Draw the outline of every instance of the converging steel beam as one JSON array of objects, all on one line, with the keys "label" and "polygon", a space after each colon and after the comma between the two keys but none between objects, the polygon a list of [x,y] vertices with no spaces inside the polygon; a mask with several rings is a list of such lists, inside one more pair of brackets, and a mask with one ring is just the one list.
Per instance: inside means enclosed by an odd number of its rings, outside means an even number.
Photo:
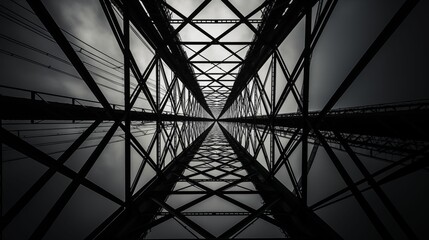
[{"label": "converging steel beam", "polygon": [[249,50],[232,89],[227,101],[222,110],[220,117],[224,114],[237,98],[243,89],[260,68],[267,60],[276,48],[286,37],[290,33],[303,17],[308,10],[318,1],[316,0],[307,0],[305,1],[294,1],[291,3],[287,4],[283,1],[275,1],[273,5],[267,8],[267,14],[258,30],[260,36],[255,38]]},{"label": "converging steel beam", "polygon": [[251,175],[250,179],[260,194],[265,203],[269,203],[276,202],[270,207],[273,217],[281,223],[283,228],[292,238],[305,239],[343,239],[314,213],[308,208],[291,192],[281,183],[276,178],[272,178],[267,170],[247,152],[221,124],[220,126],[223,133],[249,175]]},{"label": "converging steel beam", "polygon": [[[98,232],[94,232],[90,235],[97,239],[140,239],[140,237],[145,235],[147,229],[142,228],[155,220],[156,217],[160,208],[159,203],[164,202],[171,193],[175,185],[179,180],[183,172],[190,161],[198,150],[213,126],[213,123],[208,129],[203,132],[195,141],[173,160],[171,164],[165,168],[160,176],[152,180],[148,187],[136,194],[129,208],[116,215],[117,216],[114,220],[108,219],[109,222],[103,223],[104,229],[97,228]],[[204,230],[198,229],[202,232]]]},{"label": "converging steel beam", "polygon": [[[168,16],[160,2],[156,1],[144,1],[142,2],[134,0],[132,1],[127,1],[130,21],[138,31],[155,50],[156,52],[170,68],[171,70],[175,72],[184,85],[189,89],[197,100],[210,116],[212,114],[209,107],[193,74],[192,68],[188,63],[186,55],[181,45],[175,43],[180,42],[177,36],[171,36],[175,29],[170,25]],[[115,5],[124,13],[124,6],[122,1],[114,0]],[[142,5],[142,4],[144,4],[145,10]]]}]

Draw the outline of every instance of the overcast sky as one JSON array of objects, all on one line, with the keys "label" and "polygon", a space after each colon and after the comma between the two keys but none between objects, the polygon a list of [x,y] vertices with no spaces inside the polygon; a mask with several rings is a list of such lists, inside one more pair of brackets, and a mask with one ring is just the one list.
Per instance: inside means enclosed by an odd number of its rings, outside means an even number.
[{"label": "overcast sky", "polygon": [[[359,76],[335,107],[345,107],[424,99],[429,99],[427,68],[429,16],[429,1],[422,0],[392,37]],[[403,2],[402,0],[340,0],[312,56],[310,87],[310,109],[315,110],[321,109],[366,49]],[[72,67],[46,56],[46,52],[59,58],[66,59],[57,44],[9,20],[5,16],[9,9],[41,26],[36,16],[9,0],[1,1],[0,32],[2,37],[0,41],[0,66],[2,73],[1,84],[26,89],[88,99],[95,99],[83,81],[77,78],[78,74]],[[106,73],[89,66],[90,70],[113,81],[108,81],[102,77],[93,75],[97,82],[104,85],[100,88],[112,103],[123,103],[121,81],[122,55],[99,4],[97,0],[45,0],[45,4],[59,26],[100,51],[93,50],[67,34],[69,40],[85,48],[88,54],[94,53],[106,59],[97,61],[81,54],[82,60],[102,68]],[[81,186],[47,235],[45,239],[78,239],[85,236],[118,206]],[[385,188],[406,218],[419,234],[429,237],[425,228],[428,218],[427,196],[420,194],[426,188],[427,174],[419,172]],[[4,232],[4,239],[26,239],[71,180],[57,174],[34,200]],[[377,239],[377,234],[364,215],[354,200],[348,200],[316,213],[348,239]],[[46,169],[29,158],[4,164],[3,212],[9,208]],[[89,178],[123,199],[123,165],[120,160],[123,156],[123,144],[113,143],[108,146],[91,172]],[[344,186],[323,151],[319,151],[318,159],[310,172],[309,189],[309,203],[315,202]],[[292,69],[303,47],[303,25],[302,21],[279,48],[287,66]],[[153,57],[153,51],[145,46],[135,35],[131,33],[131,48],[142,71]],[[219,0],[215,0],[196,18],[237,18]],[[167,2],[187,16],[203,1],[194,0],[168,0]],[[229,41],[248,41],[252,39],[251,31],[243,26],[224,38]],[[233,0],[233,4],[245,15],[260,4],[260,0]],[[68,166],[77,171],[93,149],[82,150],[71,159]],[[221,60],[227,56],[226,51],[218,46],[207,49],[202,55],[210,60]],[[191,27],[186,27],[180,33],[183,41],[202,40],[206,38]],[[215,37],[222,33],[227,26],[201,25],[204,29]],[[296,104],[288,100],[282,112],[296,112]],[[7,55],[12,52],[28,59],[36,60],[39,65]],[[21,157],[15,151],[4,152],[6,157],[13,158]],[[382,167],[382,163],[366,161],[371,169]],[[297,171],[299,154],[290,158]],[[151,137],[139,137],[142,144],[146,147]],[[146,172],[140,188],[154,173]],[[149,108],[143,97],[137,103],[144,108]],[[134,174],[139,160],[133,155],[133,170]],[[23,44],[38,48],[39,52],[28,50]],[[164,233],[155,231],[150,237],[162,237]],[[8,37],[20,41],[21,46],[6,39]],[[402,190],[407,190],[408,198],[400,197]],[[154,84],[153,75],[148,82],[150,89]],[[263,221],[257,229],[268,229]],[[24,8],[29,8],[25,1],[18,1]],[[258,72],[263,76],[266,72],[266,66]],[[388,226],[394,228],[394,224],[386,219]],[[284,182],[286,172],[278,178]],[[282,90],[279,86],[276,90],[278,97]],[[54,148],[42,148],[47,153]],[[411,204],[422,207],[417,211]],[[66,71],[68,75],[51,69]],[[208,201],[206,206],[211,206],[214,202]],[[423,185],[409,184],[418,181]],[[102,131],[93,136],[103,136]],[[246,51],[238,53],[244,57]],[[370,192],[368,199],[374,199]],[[188,57],[193,53],[188,49]],[[261,17],[259,12],[254,18]]]}]

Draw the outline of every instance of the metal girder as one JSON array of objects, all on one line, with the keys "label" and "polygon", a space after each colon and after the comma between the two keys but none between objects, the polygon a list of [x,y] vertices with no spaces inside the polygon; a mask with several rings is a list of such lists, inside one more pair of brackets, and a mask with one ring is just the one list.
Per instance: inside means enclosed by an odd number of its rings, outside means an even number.
[{"label": "metal girder", "polygon": [[[133,59],[131,54],[130,47],[130,24],[128,10],[128,6],[125,2],[125,7],[123,15],[123,47],[124,69],[124,105],[126,112],[124,115],[125,129],[124,145],[125,151],[124,155],[125,161],[125,181],[124,187],[125,203],[127,208],[131,200],[132,195],[131,188],[131,125],[130,112],[132,104],[131,102],[130,83],[130,74],[131,66],[130,59]],[[140,82],[140,84],[145,84],[144,82]],[[138,96],[138,94],[135,95]],[[159,113],[159,111],[156,112]]]},{"label": "metal girder", "polygon": [[[138,91],[134,95],[133,103],[134,103],[142,90],[146,98],[151,106],[152,109],[157,110],[156,105],[152,95],[149,89],[146,84],[146,82],[150,74],[154,67],[157,60],[156,56],[153,57],[144,74],[142,74],[129,48],[129,18],[127,12],[123,12],[124,23],[123,34],[119,23],[116,19],[115,14],[109,0],[101,0],[100,3],[115,37],[122,52],[124,56],[124,83],[126,82],[125,79],[129,78],[129,70],[131,70],[139,85]],[[125,26],[125,22],[127,22],[127,26]],[[124,109],[128,109],[127,107]]]},{"label": "metal girder", "polygon": [[[302,89],[302,116],[305,123],[302,127],[303,132],[301,137],[302,143],[302,148],[301,167],[302,171],[301,182],[301,190],[303,202],[307,204],[307,187],[308,163],[307,165],[308,157],[308,136],[310,128],[308,123],[309,101],[309,83],[310,81],[311,47],[312,9],[311,8],[306,12],[305,21],[305,47],[304,52],[306,52],[304,63],[304,71]],[[272,103],[273,104],[272,111],[274,112],[273,115],[275,114],[275,98]],[[272,134],[274,136],[274,130]]]},{"label": "metal girder", "polygon": [[[394,138],[363,135],[355,134],[340,134],[347,139],[347,143],[354,149],[356,154],[360,156],[372,158],[376,160],[388,163],[395,162],[387,157],[388,156],[404,157],[417,152],[429,145],[427,141],[405,140]],[[295,134],[300,132],[302,130],[298,128],[276,127],[275,134],[284,138],[290,138],[290,142],[300,141],[299,137],[297,141]],[[322,134],[335,150],[344,151],[344,149],[339,141],[335,136],[335,134],[329,131],[323,131]],[[313,145],[320,145],[315,135],[311,131],[309,137]],[[253,127],[259,131],[264,130],[263,125],[254,125]],[[275,169],[275,173],[280,169],[280,161]],[[287,155],[282,155],[288,157],[290,153],[290,149]],[[238,124],[242,126],[246,124]]]},{"label": "metal girder", "polygon": [[[355,109],[332,110],[332,108],[416,4],[417,0],[407,0],[358,62],[325,106],[320,112],[308,112],[311,53],[337,0],[327,1],[323,9],[323,1],[319,1],[321,13],[316,16],[324,19],[311,25],[311,12],[316,0],[298,1],[280,1],[266,0],[260,8],[266,7],[262,20],[248,18],[253,15],[243,16],[229,0],[221,0],[239,19],[193,19],[211,0],[206,0],[188,17],[178,14],[182,19],[170,19],[167,8],[172,8],[165,1],[137,0],[111,0],[124,16],[123,34],[109,0],[101,0],[108,8],[104,9],[124,56],[124,110],[116,109],[106,98],[40,0],[28,0],[30,5],[97,99],[100,107],[86,106],[40,100],[1,96],[1,120],[71,120],[93,120],[92,125],[56,160],[1,127],[1,142],[50,168],[6,214],[2,222],[2,229],[6,226],[57,171],[73,180],[33,233],[32,238],[39,239],[43,237],[79,186],[84,186],[118,204],[120,208],[93,232],[87,239],[138,239],[146,234],[147,229],[172,218],[178,219],[204,238],[212,239],[216,237],[187,216],[217,215],[212,212],[185,212],[186,209],[214,195],[248,212],[216,212],[220,215],[246,215],[243,219],[222,234],[217,238],[235,238],[236,234],[259,218],[283,229],[293,237],[339,239],[338,235],[311,211],[354,195],[383,238],[390,239],[391,235],[361,194],[372,188],[410,240],[417,237],[379,186],[428,166],[427,142],[429,138],[429,110],[427,105],[417,108],[403,110],[398,106],[387,106],[393,111],[382,111],[383,107],[360,111]],[[126,161],[125,202],[86,179],[86,175],[119,126],[125,131]],[[356,143],[353,135],[385,137],[385,143],[394,139],[419,141],[425,148],[419,145],[406,154],[411,154],[372,174],[363,165],[355,151]],[[319,144],[323,146],[348,186],[315,204],[309,209],[306,205],[306,176],[316,155]],[[220,142],[216,142],[226,154],[220,160],[207,153],[197,153],[210,131],[211,126],[202,134],[191,124],[179,128],[177,121],[212,121],[203,117],[202,109],[197,107],[198,103],[213,117],[211,110],[220,110],[222,116],[233,105],[238,114],[222,121],[246,125],[237,127],[230,134],[222,127],[224,134],[238,158],[232,156]],[[305,15],[305,48],[291,74],[287,68],[277,47]],[[79,148],[102,121],[113,121],[113,125],[78,173],[64,166],[65,161]],[[129,49],[130,21],[157,52],[142,75]],[[131,121],[156,121],[156,132],[145,150],[131,131]],[[334,152],[333,141],[349,155],[365,178],[354,183]],[[255,34],[253,42],[225,42],[219,40],[241,24],[247,25]],[[177,33],[188,23],[213,41],[181,41]],[[212,61],[199,54],[211,45],[219,45],[232,54],[223,60]],[[175,209],[166,203],[167,196],[174,195],[205,194],[204,196]],[[230,194],[261,195],[265,203],[256,210],[232,198]],[[302,143],[302,176],[297,180],[287,159]],[[196,24],[235,24],[217,39]],[[132,197],[146,164],[150,165],[157,174],[143,189]],[[294,186],[294,193],[289,192],[274,176],[284,164]],[[299,108],[297,114],[277,114],[291,91]],[[130,177],[131,146],[143,158],[133,182]],[[276,103],[276,65],[280,67],[288,83]],[[142,90],[154,112],[139,112],[132,108]],[[154,100],[145,82],[154,68],[156,72],[156,91]],[[227,189],[250,179],[257,190],[240,191]],[[227,45],[241,45],[251,47],[244,60]],[[257,73],[269,57],[274,57],[265,78],[261,80]],[[191,191],[172,190],[177,182],[186,182],[199,189]],[[188,58],[183,48],[188,45],[206,45]],[[200,183],[209,182],[226,182],[226,186],[213,190]],[[175,74],[169,84],[163,67],[163,60]],[[130,70],[139,84],[130,96]],[[301,95],[294,83],[303,70],[303,87]],[[269,168],[267,172],[255,159],[260,152]],[[278,136],[292,135],[285,147]],[[162,114],[169,100],[173,114]],[[255,117],[262,103],[267,115]],[[173,157],[172,163],[162,170],[168,154]],[[213,64],[212,68],[204,70],[195,64]],[[269,83],[269,71],[271,75],[271,97],[265,90]],[[220,64],[237,64],[226,72]],[[308,157],[308,140],[313,140],[313,150]],[[379,146],[401,151],[399,145]],[[232,87],[225,82],[235,81],[223,77],[238,78]],[[157,149],[155,162],[150,156],[152,149]],[[256,152],[252,157],[246,149],[249,145]],[[167,93],[161,98],[162,79]],[[162,121],[172,121],[169,131]],[[244,169],[249,173],[245,177],[237,172]],[[368,187],[359,190],[359,184],[368,183]],[[185,150],[177,156],[178,145]],[[194,173],[183,176],[184,169]],[[199,82],[209,82],[200,89]],[[243,167],[234,166],[239,159]],[[200,164],[190,166],[191,159]],[[179,78],[184,83],[182,88],[177,82]],[[240,60],[227,60],[234,55]],[[253,77],[254,81],[251,86],[246,86]],[[275,146],[281,151],[276,157]],[[212,174],[212,170],[219,171],[220,175]],[[264,145],[269,138],[270,148]],[[191,60],[198,56],[205,60]],[[210,79],[196,80],[200,76]],[[351,190],[353,194],[341,196]],[[208,73],[215,68],[221,71]],[[213,162],[223,162],[214,167]],[[159,212],[162,207],[169,212]],[[258,23],[258,30],[251,24]],[[178,115],[180,107],[184,115]],[[171,24],[180,24],[176,29]]]},{"label": "metal girder", "polygon": [[[427,123],[429,120],[429,110],[424,108],[422,109],[415,109],[391,111],[378,111],[375,108],[371,109],[375,112],[359,112],[352,108],[348,110],[344,109],[338,112],[333,111],[325,116],[322,122],[319,122],[318,129],[324,131],[329,131],[334,130],[342,133],[346,133],[376,136],[383,136],[395,138],[420,140],[427,141],[429,134],[429,127]],[[301,128],[306,125],[306,121],[302,115],[298,113],[296,114],[290,114],[278,115],[273,121],[274,126],[281,126],[293,128]],[[222,119],[222,121],[248,123],[265,125],[269,122],[270,116],[253,117],[230,119]],[[308,120],[311,124],[318,122],[319,112],[313,112],[308,116]],[[387,109],[383,106],[379,106],[379,109]],[[395,106],[387,105],[393,108],[395,110]]]},{"label": "metal girder", "polygon": [[[209,93],[215,93],[216,91],[212,89],[207,91],[207,87],[213,84],[216,85],[223,85],[226,89],[223,99],[216,101],[212,98],[205,96],[209,107],[217,114],[219,113],[229,93],[230,86],[228,87],[223,84],[225,76],[233,76],[243,62],[243,57],[238,53],[245,48],[252,44],[252,42],[235,41],[223,41],[224,37],[231,33],[240,26],[244,25],[257,35],[259,34],[251,22],[249,18],[256,16],[259,11],[263,11],[273,1],[267,0],[257,4],[258,6],[252,11],[245,16],[228,1],[222,1],[222,4],[234,13],[241,20],[229,23],[231,26],[220,35],[212,36],[209,30],[201,26],[201,22],[199,21],[194,22],[193,19],[203,8],[204,10],[210,1],[204,1],[188,16],[187,16],[179,11],[168,2],[161,1],[160,3],[177,16],[184,19],[183,23],[175,29],[174,34],[178,33],[180,29],[186,25],[193,27],[199,33],[210,39],[210,43],[206,41],[203,47],[196,50],[192,49],[189,45],[201,44],[201,42],[195,41],[176,42],[176,44],[182,45],[188,50],[193,53],[188,59],[191,65],[196,71],[195,77],[202,76],[211,80],[210,84],[201,87]],[[230,55],[219,61],[214,61],[205,57],[206,50],[215,45],[218,46],[223,50],[227,51]],[[243,45],[239,50],[232,50],[231,45]],[[222,73],[218,74],[213,72],[214,69],[219,69]],[[193,59],[197,57],[205,60],[194,61]],[[205,67],[201,67],[201,64],[204,64],[210,68],[205,70]],[[235,61],[229,61],[230,58],[238,59]]]},{"label": "metal girder", "polygon": [[[132,229],[128,231],[137,236],[144,237],[146,231],[159,225],[172,218],[179,220],[206,239],[222,239],[234,237],[250,225],[259,218],[284,229],[284,223],[267,216],[274,215],[272,208],[280,199],[277,198],[270,202],[261,205],[258,209],[254,209],[228,195],[232,194],[236,195],[245,194],[246,196],[257,195],[271,195],[273,191],[262,192],[253,190],[240,186],[240,183],[249,182],[257,173],[252,173],[244,174],[246,167],[241,162],[221,132],[215,131],[217,133],[210,133],[198,149],[196,148],[186,156],[186,160],[175,159],[173,164],[178,171],[174,171],[175,178],[164,178],[164,176],[170,176],[168,172],[160,176],[162,179],[155,180],[148,188],[141,193],[139,213],[133,212],[130,214],[138,214],[141,216],[140,220],[149,218],[148,222],[132,223],[126,227]],[[242,220],[220,234],[216,238],[214,235],[203,228],[194,219],[190,219],[186,216],[247,216]],[[223,200],[239,207],[247,212],[232,212],[225,213],[221,211],[217,214],[213,212],[209,215],[208,213],[190,212],[184,211],[214,196],[220,197]],[[182,195],[197,194],[201,196],[179,207],[173,208],[162,199],[167,196]],[[200,182],[216,181],[226,181],[226,185],[213,189]],[[104,223],[97,231],[106,230],[101,235],[113,238],[109,231],[117,232],[109,227],[109,223]],[[188,187],[184,186],[176,188],[172,192],[172,188],[178,181],[190,184]],[[212,170],[217,170],[225,173],[215,176],[209,174]],[[154,203],[168,212],[160,211],[151,207]],[[99,233],[92,233],[88,239],[94,239]],[[187,189],[192,186],[201,190],[195,191]],[[117,221],[128,221],[130,216],[123,216],[123,220]],[[242,190],[226,190],[233,187],[244,189]],[[188,172],[185,176],[184,169],[190,170],[193,174]],[[198,176],[204,176],[208,179],[199,179]],[[235,174],[238,170],[243,171],[241,174]],[[117,237],[127,238],[126,234]],[[134,236],[128,235],[129,239],[134,239]],[[115,218],[121,214],[116,213]],[[228,179],[233,176],[235,179]],[[156,220],[154,216],[159,216]],[[217,153],[214,150],[219,149]]]},{"label": "metal girder", "polygon": [[[231,24],[238,23],[242,20],[240,19],[192,19],[191,21],[195,23],[204,24]],[[182,19],[170,19],[170,23],[173,24],[181,24],[186,21]],[[249,19],[248,22],[253,23],[261,23],[261,20],[259,19]]]},{"label": "metal girder", "polygon": [[280,222],[288,234],[292,237],[307,239],[308,238],[341,239],[342,238],[325,223],[302,202],[282,184],[277,179],[270,177],[269,172],[252,157],[231,135],[226,129],[221,126],[222,131],[241,162],[242,162],[248,174],[254,174],[254,176],[250,178],[257,190],[261,191],[261,196],[266,203],[274,202],[277,198],[281,199],[270,208],[274,218]]},{"label": "metal girder", "polygon": [[220,239],[228,239],[234,237],[234,235],[238,232],[243,228],[252,222],[253,220],[266,213],[265,211],[269,208],[272,208],[277,202],[278,204],[279,199],[275,199],[271,202],[265,203],[265,204],[245,218],[233,226],[217,238]]},{"label": "metal girder", "polygon": [[[348,186],[347,187],[313,205],[311,209],[319,209],[350,197],[355,197],[373,225],[384,239],[391,239],[392,235],[366,199],[362,196],[362,192],[373,189],[395,221],[409,239],[416,239],[416,235],[381,189],[380,185],[423,169],[427,167],[428,130],[425,123],[428,119],[427,102],[378,105],[335,110],[326,115],[321,125],[325,128],[323,134],[312,126],[319,116],[319,112],[311,112],[309,119],[306,123],[301,113],[278,115],[276,126],[288,126],[286,135],[283,135],[278,131],[284,127],[279,127],[275,133],[288,138],[288,145],[294,142],[295,146],[299,143],[294,140],[294,136],[301,131],[302,126],[308,123],[312,127],[311,136],[315,149],[319,144],[323,146]],[[355,143],[363,140],[362,145],[376,143],[371,141],[367,143],[365,137],[358,137],[362,134],[373,134],[375,139],[380,135],[387,135],[380,143],[381,147],[391,147],[398,152],[403,151],[402,154],[398,154],[389,166],[372,174],[368,172],[357,156],[361,154],[360,146]],[[271,120],[270,116],[261,116],[259,117],[237,118],[229,123],[234,126],[232,130],[236,139],[241,139],[239,132],[252,127],[265,134]],[[341,163],[347,159],[340,161],[333,150],[345,151],[357,166],[366,179],[354,183]],[[294,152],[293,148],[283,148],[282,155],[277,162],[277,166],[288,162],[289,155],[283,155],[285,151]],[[394,167],[400,168],[379,180],[375,180],[375,176],[385,173]],[[362,189],[356,188],[363,183],[369,183],[368,187]],[[310,167],[314,157],[313,152],[308,164]],[[301,123],[292,126],[290,121],[296,121]],[[357,129],[366,129],[366,133],[360,133]],[[346,192],[352,190],[351,194],[340,196]],[[258,150],[253,150],[255,155],[258,156]],[[363,152],[373,150],[363,148]],[[240,144],[244,145],[243,140],[239,140]],[[352,130],[346,129],[348,124]],[[265,142],[260,137],[259,142]],[[280,145],[278,150],[282,151],[282,147]],[[336,143],[340,147],[333,147]],[[410,163],[406,162],[416,158]],[[406,155],[401,159],[396,158]],[[397,138],[398,144],[394,144]],[[300,193],[295,189],[296,194]]]}]

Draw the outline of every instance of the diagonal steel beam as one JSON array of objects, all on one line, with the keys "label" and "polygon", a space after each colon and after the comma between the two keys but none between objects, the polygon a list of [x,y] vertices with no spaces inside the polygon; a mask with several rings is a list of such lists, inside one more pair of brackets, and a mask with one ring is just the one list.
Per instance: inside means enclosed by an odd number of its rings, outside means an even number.
[{"label": "diagonal steel beam", "polygon": [[[124,61],[124,69],[125,65],[129,64],[132,71],[140,86],[139,91],[143,91],[147,100],[151,106],[153,110],[157,111],[156,110],[155,102],[151,93],[149,89],[146,84],[148,77],[154,66],[153,63],[156,62],[157,57],[155,55],[144,72],[146,73],[142,75],[140,70],[134,57],[129,48],[130,47],[126,48],[127,42],[129,46],[129,36],[125,38],[125,31],[121,32],[121,28],[115,16],[113,9],[109,0],[100,0],[100,5],[101,5],[106,17],[115,37],[121,50],[124,55],[127,55],[127,57]],[[126,10],[123,14],[124,16],[124,20],[129,18],[128,17]],[[129,25],[128,27],[128,35],[129,33]],[[136,93],[136,98],[138,95]],[[129,20],[126,21],[129,22]]]},{"label": "diagonal steel beam", "polygon": [[313,128],[313,132],[314,131],[329,157],[343,179],[352,192],[355,198],[364,211],[367,216],[383,239],[393,239],[393,237],[387,229],[385,225],[377,215],[375,211],[361,193],[354,183],[352,179],[341,162],[332,149],[318,130]]},{"label": "diagonal steel beam", "polygon": [[[3,230],[20,212],[31,200],[42,188],[55,174],[57,172],[52,168],[51,168],[45,172],[30,188],[2,217],[1,226]],[[89,136],[97,127],[101,122],[101,120],[97,120],[92,123],[90,127],[83,132],[73,143],[57,160],[60,164],[64,164]]]},{"label": "diagonal steel beam", "polygon": [[170,213],[174,215],[177,218],[190,227],[202,236],[206,238],[207,239],[213,239],[216,237],[209,232],[187,217],[182,214],[178,211],[170,206],[166,203],[155,198],[151,199],[161,207],[165,209]]},{"label": "diagonal steel beam", "polygon": [[56,23],[43,4],[40,0],[27,0],[28,3],[40,20],[45,26],[55,40],[73,65],[79,74],[88,86],[92,92],[109,114],[113,110],[108,101],[103,94],[99,88],[97,84],[82,62],[79,58],[74,50],[65,37],[61,30]]},{"label": "diagonal steel beam", "polygon": [[389,22],[363,55],[338,88],[328,101],[324,107],[319,114],[319,121],[323,119],[334,106],[341,97],[351,85],[361,72],[368,64],[370,62],[391,36],[406,18],[418,2],[418,0],[407,0],[395,14]]},{"label": "diagonal steel beam", "polygon": [[[417,152],[407,156],[383,168],[378,170],[371,174],[371,177],[374,178],[386,173],[387,172],[401,165],[410,161],[419,161],[422,159],[426,159],[429,153],[429,146],[426,147]],[[346,186],[348,187],[346,187],[327,197],[313,204],[313,205],[309,207],[314,210],[319,209],[323,206],[329,204],[330,201],[340,196],[349,191],[350,191],[350,187]],[[368,182],[369,179],[365,178],[361,179],[353,184],[358,187],[358,186]],[[393,174],[395,174],[402,169],[402,168],[392,173]],[[381,185],[380,180],[377,184]],[[371,187],[367,188],[371,190]],[[353,194],[352,194],[348,196],[353,196]],[[344,197],[343,199],[347,198],[348,197]]]},{"label": "diagonal steel beam", "polygon": [[272,202],[266,203],[260,207],[260,208],[253,212],[247,217],[242,220],[233,226],[218,237],[220,239],[226,239],[231,238],[238,233],[239,233],[240,230],[244,228],[249,224],[255,219],[256,219],[264,213],[268,209],[279,201],[279,199],[274,199]]},{"label": "diagonal steel beam", "polygon": [[80,184],[88,188],[110,200],[122,206],[123,201],[116,197],[112,194],[103,189],[94,183],[85,178],[81,178],[78,174],[69,168],[63,165],[59,162],[48,155],[47,155],[38,149],[32,146],[18,137],[1,127],[0,134],[0,138],[1,142],[22,153],[27,156],[48,167],[58,172],[71,179],[79,179]]},{"label": "diagonal steel beam", "polygon": [[198,6],[188,17],[182,16],[183,20],[184,20],[175,30],[172,34],[172,36],[173,36],[177,35],[180,31],[181,30],[188,24],[209,4],[212,0],[206,0]]},{"label": "diagonal steel beam", "polygon": [[82,183],[81,179],[85,179],[87,175],[92,168],[95,163],[116,131],[119,125],[119,122],[115,122],[110,128],[99,144],[95,149],[79,171],[77,175],[68,186],[57,201],[49,211],[48,213],[39,224],[32,234],[30,238],[33,239],[42,239],[53,224],[56,219],[72,197]]},{"label": "diagonal steel beam", "polygon": [[[385,193],[380,186],[371,175],[367,168],[365,166],[356,154],[351,148],[345,139],[338,132],[334,132],[336,137],[344,148],[352,160],[366,179],[368,179],[368,182],[384,205],[392,216],[409,239],[418,239],[413,230],[405,220],[391,201]],[[403,168],[401,169],[405,169],[411,165],[411,164]],[[421,165],[418,169],[424,168]]]}]

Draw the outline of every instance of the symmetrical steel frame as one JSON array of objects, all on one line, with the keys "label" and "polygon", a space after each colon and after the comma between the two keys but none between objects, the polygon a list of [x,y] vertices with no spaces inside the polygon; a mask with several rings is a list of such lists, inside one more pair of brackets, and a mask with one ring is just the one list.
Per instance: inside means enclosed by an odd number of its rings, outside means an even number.
[{"label": "symmetrical steel frame", "polygon": [[[187,17],[166,1],[140,0],[100,0],[100,4],[123,56],[123,105],[109,102],[78,53],[40,0],[26,0],[30,6],[98,101],[92,101],[53,94],[3,86],[2,89],[28,94],[28,98],[1,95],[1,122],[26,121],[32,125],[49,121],[66,124],[82,123],[84,132],[72,133],[78,136],[66,150],[46,152],[20,136],[20,131],[7,125],[2,126],[0,134],[1,143],[49,168],[2,216],[2,230],[6,228],[57,172],[72,180],[31,235],[31,239],[43,239],[79,187],[83,186],[118,205],[118,209],[88,235],[86,239],[142,239],[150,235],[150,230],[171,219],[175,220],[186,229],[192,238],[225,239],[237,237],[257,220],[261,219],[281,230],[284,238],[299,239],[342,239],[335,231],[313,212],[349,197],[354,197],[365,214],[383,239],[395,239],[363,193],[372,189],[406,238],[417,239],[416,234],[380,186],[427,167],[429,150],[429,103],[423,102],[379,105],[342,109],[332,109],[344,93],[416,5],[416,0],[406,0],[350,72],[320,112],[309,112],[310,65],[312,53],[336,5],[338,0],[277,1],[265,0],[245,16],[228,0],[221,0],[222,4],[235,15],[237,19],[203,19],[197,17],[212,1],[205,0]],[[87,178],[103,151],[115,138],[124,143],[124,199],[119,198]],[[324,149],[344,182],[346,187],[308,207],[308,176],[320,146]],[[290,71],[279,49],[281,43],[301,21],[305,22],[304,48],[295,66]],[[246,216],[237,223],[216,236],[191,217],[196,216]],[[64,165],[101,126],[106,129],[79,172]],[[130,47],[130,29],[135,30],[154,51],[154,56],[144,70],[140,68]],[[213,211],[190,211],[191,208],[215,196],[243,210],[239,212]],[[255,35],[251,41],[222,41],[239,26],[245,26]],[[182,41],[179,32],[189,25],[211,41]],[[230,196],[235,195],[259,195],[263,203],[256,209]],[[219,47],[230,54],[222,60],[212,60],[203,53],[213,46]],[[178,207],[171,206],[167,200],[174,195],[198,195],[198,197]],[[389,163],[385,167],[374,172],[369,171],[363,162],[362,156]],[[205,24],[224,24],[231,27],[218,36],[213,36],[204,28]],[[364,178],[354,181],[343,164],[350,159]],[[281,113],[289,95],[298,108],[296,113]],[[151,169],[155,174],[143,187],[137,187],[146,169]],[[300,173],[291,166],[290,156],[300,151]],[[134,175],[131,168],[132,151],[136,151],[141,163]],[[286,187],[277,179],[283,168],[292,187]],[[221,182],[226,184],[218,188],[206,187],[205,182]],[[155,76],[155,92],[147,86],[150,75]],[[277,97],[276,90],[283,78],[288,82]],[[150,109],[138,107],[139,98],[146,101]],[[143,145],[140,136],[150,136],[150,142]],[[348,159],[340,159],[338,152],[346,152]],[[259,71],[264,65],[268,66],[264,77]],[[243,187],[243,183],[251,183],[255,190]],[[57,160],[50,155],[61,153]],[[298,79],[302,74],[302,84],[298,84]],[[178,189],[179,183],[186,185]]]}]

